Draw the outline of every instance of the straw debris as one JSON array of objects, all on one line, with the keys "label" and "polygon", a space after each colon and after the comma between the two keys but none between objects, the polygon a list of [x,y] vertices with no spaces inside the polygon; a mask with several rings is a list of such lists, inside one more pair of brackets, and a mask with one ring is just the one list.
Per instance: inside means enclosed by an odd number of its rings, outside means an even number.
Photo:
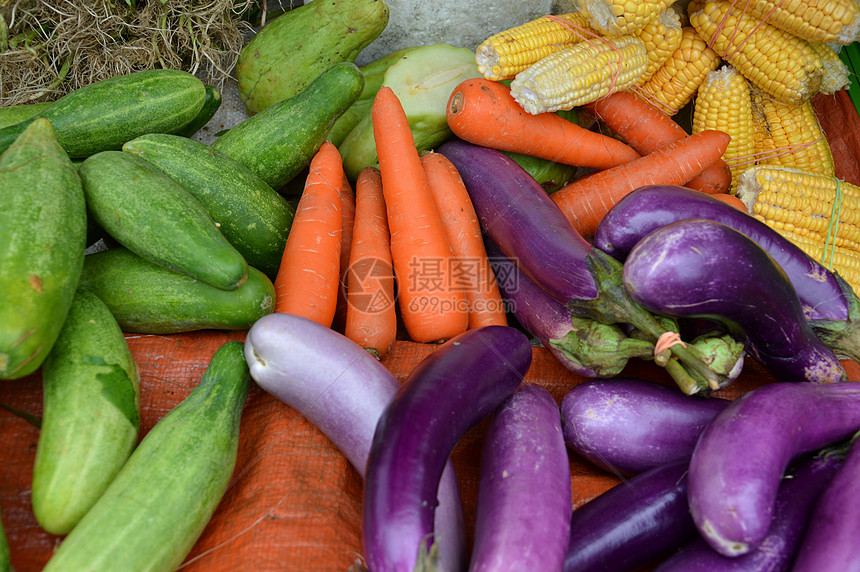
[{"label": "straw debris", "polygon": [[258,8],[259,0],[0,0],[0,106],[55,100],[67,93],[96,81],[137,71],[159,68],[182,69],[219,88],[230,78],[241,47],[253,28],[244,17]]}]

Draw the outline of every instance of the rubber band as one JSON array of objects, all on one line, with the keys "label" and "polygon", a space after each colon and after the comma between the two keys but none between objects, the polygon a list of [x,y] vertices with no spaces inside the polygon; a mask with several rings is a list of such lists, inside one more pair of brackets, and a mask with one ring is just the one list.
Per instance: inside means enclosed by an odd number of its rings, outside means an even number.
[{"label": "rubber band", "polygon": [[664,351],[667,350],[676,345],[680,345],[686,348],[687,346],[682,340],[680,335],[676,332],[668,331],[659,336],[654,348],[654,356],[656,357]]},{"label": "rubber band", "polygon": [[679,110],[672,107],[655,96],[637,85],[627,89],[636,94],[636,95],[652,104],[653,106],[658,108],[662,107],[668,110],[667,116],[676,114]]},{"label": "rubber band", "polygon": [[[841,180],[836,178],[836,191],[831,212],[830,223],[829,222],[822,258],[822,262],[829,270],[833,271],[833,259],[836,247],[836,237],[838,233],[839,218],[841,214],[841,205],[842,201],[841,186]],[[828,250],[830,250],[830,259],[829,264],[825,262],[828,255]]]},{"label": "rubber band", "polygon": [[607,44],[618,54],[619,60],[618,66],[613,72],[611,82],[609,88],[609,93],[613,93],[623,64],[623,55],[620,49],[610,41],[594,32],[578,26],[554,15],[545,15],[545,17],[558,23],[569,31],[577,35],[590,46],[595,45],[581,32],[585,32]]},{"label": "rubber band", "polygon": [[[823,139],[823,135],[819,135],[819,137],[811,141],[777,148],[767,151],[763,151],[724,159],[732,167],[736,167],[768,159],[774,159],[781,156],[799,151],[816,144]],[[750,159],[746,161],[736,162],[740,159]]]}]

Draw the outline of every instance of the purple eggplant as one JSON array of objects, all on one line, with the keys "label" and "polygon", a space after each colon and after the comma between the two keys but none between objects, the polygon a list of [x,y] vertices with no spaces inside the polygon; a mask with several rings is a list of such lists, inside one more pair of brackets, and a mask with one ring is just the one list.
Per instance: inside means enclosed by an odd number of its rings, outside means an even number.
[{"label": "purple eggplant", "polygon": [[[720,554],[711,548],[703,538],[699,537],[656,568],[655,572],[785,572],[790,570],[814,506],[820,495],[843,463],[839,455],[823,455],[804,460],[791,469],[781,481],[775,502],[774,515],[767,535],[758,548],[740,556],[731,557]],[[848,568],[832,568],[841,572],[849,570]]]},{"label": "purple eggplant", "polygon": [[[245,351],[252,378],[265,390],[303,415],[329,438],[361,475],[365,476],[365,469],[376,425],[384,409],[394,397],[401,384],[395,376],[361,347],[342,335],[313,321],[289,314],[279,313],[266,316],[253,324],[246,336]],[[446,540],[439,543],[439,570],[459,571],[465,569],[467,562],[464,519],[458,482],[450,461],[446,464],[438,489],[438,507],[435,513],[435,535]]]},{"label": "purple eggplant", "polygon": [[[454,165],[466,186],[484,232],[522,272],[552,296],[566,305],[573,315],[607,324],[628,324],[637,329],[646,340],[655,343],[668,329],[677,332],[677,324],[657,318],[630,299],[621,282],[621,264],[615,259],[590,245],[573,227],[559,208],[536,181],[512,159],[500,151],[453,139],[439,147],[438,152],[446,156]],[[694,393],[703,389],[716,389],[727,382],[727,376],[710,368],[709,361],[693,346],[677,344],[671,347],[670,352],[681,364],[682,376],[669,372],[686,393]]]},{"label": "purple eggplant", "polygon": [[474,544],[469,571],[474,572],[494,572],[549,571],[561,569],[568,543],[572,504],[570,464],[562,433],[558,404],[546,389],[534,384],[524,384],[496,410],[485,434],[480,469]]},{"label": "purple eggplant", "polygon": [[658,466],[689,460],[699,436],[709,422],[729,404],[728,400],[712,397],[708,398],[684,395],[675,388],[648,381],[633,379],[612,379],[584,382],[574,387],[566,393],[561,402],[561,410],[565,441],[571,449],[594,464],[608,471],[627,476],[643,472]]},{"label": "purple eggplant", "polygon": [[857,533],[860,528],[860,447],[855,438],[842,466],[822,494],[813,512],[793,568],[791,572],[860,572],[860,552],[858,548]]},{"label": "purple eggplant", "polygon": [[737,556],[755,549],[765,539],[773,517],[776,496],[782,476],[793,458],[845,439],[860,428],[860,381],[828,384],[774,382],[750,391],[734,401],[714,418],[703,431],[690,459],[689,488],[690,508],[698,529],[714,550],[727,556]]},{"label": "purple eggplant", "polygon": [[767,253],[747,236],[724,224],[704,219],[686,219],[659,228],[638,242],[624,262],[623,281],[633,299],[649,310],[678,318],[698,317],[714,319],[724,324],[731,333],[744,341],[748,351],[760,361],[781,381],[835,382],[847,380],[847,375],[837,356],[813,331],[804,317],[801,303],[785,274]]},{"label": "purple eggplant", "polygon": [[574,511],[571,518],[570,539],[563,568],[563,572],[625,572],[664,556],[687,543],[696,536],[696,529],[689,513],[687,502],[687,462],[680,462],[651,469],[617,485]]},{"label": "purple eggplant", "polygon": [[855,359],[860,358],[860,301],[850,286],[837,274],[832,272],[808,255],[796,245],[759,220],[709,195],[683,187],[673,186],[645,186],[627,195],[609,211],[600,224],[594,238],[594,246],[623,261],[637,242],[654,230],[677,221],[693,218],[706,219],[725,224],[746,235],[764,249],[785,272],[798,295],[805,315],[818,335],[833,349]]},{"label": "purple eggplant", "polygon": [[446,539],[433,536],[433,521],[440,475],[452,450],[463,434],[491,413],[518,388],[531,365],[532,349],[527,337],[516,328],[505,326],[485,326],[456,336],[441,345],[415,367],[382,413],[375,430],[367,467],[363,501],[362,525],[364,554],[369,570],[376,572],[402,571],[411,572],[418,566],[433,566],[434,553]]}]

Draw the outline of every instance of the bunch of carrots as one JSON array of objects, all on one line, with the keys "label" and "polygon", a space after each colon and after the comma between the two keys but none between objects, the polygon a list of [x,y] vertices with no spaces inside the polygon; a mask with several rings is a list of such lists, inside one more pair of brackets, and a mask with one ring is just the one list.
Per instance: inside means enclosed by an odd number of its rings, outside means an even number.
[{"label": "bunch of carrots", "polygon": [[702,191],[746,211],[741,201],[728,193],[731,182],[730,169],[721,158],[730,140],[728,135],[720,131],[710,130],[690,135],[671,118],[646,101],[626,91],[615,92],[587,106],[603,123],[619,136],[621,140],[582,127],[554,113],[528,114],[513,98],[508,87],[501,83],[481,78],[465,80],[452,92],[447,111],[448,123],[455,135],[468,142],[505,151],[525,154],[565,164],[592,168],[597,171],[569,183],[554,193],[552,197],[579,233],[587,240],[592,237],[602,219],[615,203],[638,187],[649,185],[682,185]]},{"label": "bunch of carrots", "polygon": [[371,112],[379,165],[363,169],[356,180],[354,193],[344,173],[342,159],[336,147],[326,141],[312,159],[275,281],[276,295],[275,311],[298,315],[338,330],[380,359],[392,349],[401,322],[409,339],[418,342],[440,342],[482,325],[507,324],[504,305],[485,250],[479,222],[460,174],[447,158],[435,152],[419,155],[402,104],[392,89],[383,86],[376,95]]},{"label": "bunch of carrots", "polygon": [[[390,351],[401,332],[415,342],[440,342],[482,325],[507,324],[505,307],[484,247],[481,227],[467,190],[456,168],[445,156],[434,152],[419,154],[401,102],[391,88],[384,87],[375,95],[371,115],[379,166],[362,169],[352,190],[337,147],[326,141],[313,157],[275,282],[277,300],[274,311],[295,314],[336,329],[381,359]],[[722,158],[730,136],[715,130],[688,135],[675,121],[644,100],[621,90],[588,105],[588,109],[618,135],[618,139],[590,130],[553,113],[529,114],[514,100],[505,84],[481,78],[465,80],[452,92],[447,109],[448,122],[455,136],[475,144],[593,169],[592,173],[569,183],[551,196],[578,232],[589,240],[610,208],[634,189],[648,185],[682,185],[700,190],[745,210],[743,203],[728,193],[732,175]]]}]

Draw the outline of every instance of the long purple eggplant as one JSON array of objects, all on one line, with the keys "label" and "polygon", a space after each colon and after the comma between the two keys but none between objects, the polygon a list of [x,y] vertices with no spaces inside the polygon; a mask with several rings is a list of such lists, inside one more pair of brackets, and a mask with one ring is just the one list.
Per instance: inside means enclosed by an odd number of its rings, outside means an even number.
[{"label": "long purple eggplant", "polygon": [[560,401],[565,441],[571,449],[594,464],[608,471],[628,476],[671,463],[689,460],[699,436],[709,422],[730,403],[725,399],[684,395],[675,388],[644,380],[617,379],[587,381],[574,387]]},{"label": "long purple eggplant", "polygon": [[[657,318],[630,299],[621,282],[621,264],[615,259],[590,245],[575,229],[539,184],[513,160],[500,151],[453,139],[437,149],[453,163],[464,181],[484,232],[521,271],[556,299],[564,303],[572,314],[607,324],[623,323],[633,326],[653,344],[667,331],[666,321]],[[727,376],[710,368],[709,361],[694,347],[679,344],[671,347],[670,353],[680,361],[685,375],[681,378],[670,372],[685,393],[694,393],[703,389],[716,389],[727,382]],[[676,332],[677,324],[670,324],[668,328]]]},{"label": "long purple eggplant", "polygon": [[759,220],[707,194],[678,186],[645,186],[627,195],[608,212],[597,229],[594,240],[594,246],[623,261],[637,242],[656,229],[680,220],[695,218],[706,219],[725,224],[746,235],[764,249],[785,272],[798,295],[805,315],[818,335],[833,349],[855,359],[860,359],[860,300],[850,286],[837,274],[832,272],[808,255],[796,245]]},{"label": "long purple eggplant", "polygon": [[[700,536],[656,568],[654,572],[787,572],[791,567],[815,504],[822,492],[843,464],[840,455],[825,455],[802,460],[782,479],[775,503],[773,519],[767,535],[758,548],[740,556],[725,556],[712,549]],[[849,568],[831,568],[832,571],[848,572]],[[856,544],[852,537],[850,544],[853,548]],[[827,570],[815,567],[816,572]]]},{"label": "long purple eggplant", "polygon": [[624,284],[633,299],[649,310],[678,318],[703,317],[720,321],[747,346],[748,351],[758,359],[781,381],[835,382],[847,380],[847,375],[837,356],[813,331],[804,317],[801,303],[785,274],[765,251],[747,236],[724,224],[704,219],[687,219],[661,227],[640,240],[631,251],[624,265],[623,276]]},{"label": "long purple eggplant", "polygon": [[[330,439],[361,475],[365,477],[365,470],[376,425],[385,407],[391,402],[400,386],[395,376],[367,352],[346,337],[307,319],[279,312],[261,318],[248,331],[245,344],[246,357],[253,380],[265,390],[303,415]],[[454,572],[464,570],[467,563],[464,520],[459,485],[450,460],[446,465],[438,487],[438,507],[435,513],[435,535],[444,540],[439,543],[439,569]]]},{"label": "long purple eggplant", "polygon": [[524,384],[496,410],[485,434],[480,470],[474,544],[469,571],[474,572],[491,572],[552,571],[561,569],[568,543],[572,505],[570,465],[562,433],[558,404],[546,389],[534,384]]},{"label": "long purple eggplant", "polygon": [[650,562],[686,544],[697,534],[689,512],[687,502],[687,462],[680,462],[651,469],[617,485],[574,511],[571,519],[570,540],[563,568],[563,572],[625,572]]},{"label": "long purple eggplant", "polygon": [[376,572],[411,572],[418,566],[433,566],[434,552],[446,539],[433,536],[433,521],[440,475],[453,448],[465,432],[490,414],[518,388],[531,365],[532,349],[527,337],[516,328],[505,326],[485,326],[456,336],[441,345],[415,367],[380,417],[375,431],[367,466],[363,503],[362,525],[364,554],[369,570]]},{"label": "long purple eggplant", "polygon": [[773,517],[776,496],[782,476],[793,458],[845,439],[860,428],[860,382],[824,384],[775,382],[750,391],[734,401],[714,418],[703,431],[690,459],[689,488],[690,508],[698,529],[713,549],[727,556],[737,556],[755,549],[765,539]]},{"label": "long purple eggplant", "polygon": [[860,572],[860,551],[858,545],[857,533],[860,528],[860,445],[855,440],[848,452],[844,463],[822,494],[813,512],[793,568],[791,572]]}]

